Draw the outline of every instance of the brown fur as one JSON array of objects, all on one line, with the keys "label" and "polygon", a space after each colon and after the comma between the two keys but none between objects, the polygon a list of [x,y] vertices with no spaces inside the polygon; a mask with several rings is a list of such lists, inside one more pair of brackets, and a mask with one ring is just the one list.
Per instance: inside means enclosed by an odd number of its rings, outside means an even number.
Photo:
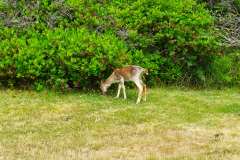
[{"label": "brown fur", "polygon": [[116,97],[118,98],[122,87],[124,93],[124,97],[126,100],[126,95],[125,90],[124,81],[132,81],[135,83],[139,90],[138,98],[137,103],[139,103],[141,99],[142,95],[144,95],[145,96],[144,100],[146,100],[146,94],[147,91],[146,86],[143,82],[142,79],[142,75],[143,73],[148,74],[148,71],[145,69],[139,66],[137,66],[131,65],[133,66],[129,66],[121,68],[114,69],[113,73],[104,81],[101,81],[101,85],[100,87],[104,95],[107,91],[107,88],[113,83],[119,83],[118,93]]},{"label": "brown fur", "polygon": [[134,72],[135,72],[137,71],[133,68],[135,67],[129,66],[128,67],[120,68],[114,70],[115,75],[119,76],[117,75],[119,75],[123,77],[125,81],[126,80],[129,80],[130,79],[133,74],[134,76]]}]

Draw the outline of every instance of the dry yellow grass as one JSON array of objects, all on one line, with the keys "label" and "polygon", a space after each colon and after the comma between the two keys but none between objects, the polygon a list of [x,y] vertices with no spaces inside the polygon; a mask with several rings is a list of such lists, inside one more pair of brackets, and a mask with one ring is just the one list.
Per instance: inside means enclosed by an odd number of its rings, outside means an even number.
[{"label": "dry yellow grass", "polygon": [[144,160],[167,159],[181,160],[186,159],[203,160],[201,159],[221,160],[230,159],[228,160],[240,159],[240,94],[237,89],[215,90],[195,90],[171,88],[155,88],[150,91],[148,101],[136,106],[135,101],[136,91],[128,91],[129,100],[125,101],[121,99],[114,99],[110,96],[106,97],[101,96],[96,93],[76,93],[60,94],[46,91],[38,93],[32,91],[0,90],[0,160],[17,159],[55,159],[60,160],[71,159],[87,159],[100,160],[117,159]]}]

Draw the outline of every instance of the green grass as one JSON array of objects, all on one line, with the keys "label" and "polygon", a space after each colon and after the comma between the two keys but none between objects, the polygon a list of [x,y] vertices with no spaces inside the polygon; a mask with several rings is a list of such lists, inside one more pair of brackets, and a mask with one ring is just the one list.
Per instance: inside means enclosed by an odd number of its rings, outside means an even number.
[{"label": "green grass", "polygon": [[160,88],[150,89],[147,102],[143,102],[138,105],[135,104],[136,96],[136,90],[127,90],[128,100],[118,99],[113,99],[114,94],[105,97],[93,92],[85,93],[75,92],[63,94],[50,91],[37,92],[31,91],[9,90],[0,90],[0,159],[30,159],[107,159],[144,159],[148,160],[163,159],[172,159],[176,160],[183,159],[240,159],[240,89],[210,90],[197,90],[174,88],[166,87],[168,88]]}]

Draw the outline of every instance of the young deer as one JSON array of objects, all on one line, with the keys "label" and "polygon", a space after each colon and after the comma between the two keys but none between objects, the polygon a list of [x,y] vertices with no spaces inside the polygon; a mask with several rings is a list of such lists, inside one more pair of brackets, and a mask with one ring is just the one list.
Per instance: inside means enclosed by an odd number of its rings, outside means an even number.
[{"label": "young deer", "polygon": [[144,95],[144,101],[146,101],[146,95],[147,89],[145,84],[143,83],[142,79],[143,73],[148,74],[148,71],[145,69],[139,66],[132,65],[126,67],[115,69],[111,75],[104,81],[101,81],[101,85],[100,87],[103,94],[104,96],[106,93],[108,88],[114,83],[119,83],[118,87],[117,96],[114,98],[119,98],[120,93],[121,89],[123,89],[124,99],[128,98],[126,96],[126,95],[124,83],[126,81],[133,81],[136,85],[138,88],[138,97],[136,103],[137,105],[141,100],[143,93]]}]

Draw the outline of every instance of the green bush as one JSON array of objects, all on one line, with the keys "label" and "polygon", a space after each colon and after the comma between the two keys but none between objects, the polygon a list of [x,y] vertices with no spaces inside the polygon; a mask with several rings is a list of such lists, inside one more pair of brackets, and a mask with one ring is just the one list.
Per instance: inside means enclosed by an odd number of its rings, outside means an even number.
[{"label": "green bush", "polygon": [[240,0],[234,0],[233,3],[239,13],[240,13]]},{"label": "green bush", "polygon": [[211,83],[215,83],[212,85],[239,85],[240,83],[240,54],[239,52],[235,52],[228,55],[223,56],[215,57],[213,64],[211,66],[211,74],[209,79],[213,78],[209,84]]},{"label": "green bush", "polygon": [[58,28],[54,30],[45,30],[45,32],[40,34],[32,31],[29,31],[20,37],[12,37],[10,41],[7,39],[3,40],[0,46],[0,50],[2,50],[0,65],[2,73],[11,72],[13,78],[42,81],[51,86],[61,87],[65,86],[67,82],[71,81],[71,83],[75,84],[79,83],[83,86],[88,85],[98,78],[103,78],[103,72],[110,72],[111,66],[115,67],[123,65],[131,62],[131,56],[125,43],[121,41],[111,33],[107,33],[103,35],[99,35],[95,33],[90,32],[86,29],[64,29]]},{"label": "green bush", "polygon": [[231,63],[233,63],[232,59],[228,56],[223,56],[225,57],[220,56],[222,57],[216,57],[212,65],[212,70],[211,68],[212,75],[210,76],[214,79],[212,83],[222,84],[221,85],[230,83],[232,80],[231,71],[233,64]]},{"label": "green bush", "polygon": [[[160,54],[165,60],[163,64],[159,68],[158,73],[164,73],[161,79],[172,80],[178,80],[189,76],[190,81],[198,83],[205,79],[205,74],[209,67],[215,55],[218,44],[216,40],[212,29],[213,25],[213,19],[201,4],[200,6],[194,1],[189,0],[185,1],[180,1],[172,0],[168,1],[160,0],[155,1],[147,0],[140,0],[128,4],[128,6],[123,9],[119,9],[117,13],[118,20],[122,28],[126,29],[129,35],[128,39],[126,41],[135,48],[143,51],[145,55],[154,54]],[[169,72],[169,68],[174,68],[173,70]],[[168,75],[171,74],[168,78],[164,75]]]},{"label": "green bush", "polygon": [[131,64],[140,65],[149,69],[150,75],[147,79],[149,84],[170,83],[182,82],[187,80],[188,83],[200,84],[205,80],[218,51],[218,44],[214,34],[214,20],[202,4],[198,4],[193,0],[160,0],[114,1],[101,1],[97,0],[83,1],[76,0],[56,1],[26,1],[22,0],[20,1],[8,1],[5,8],[0,9],[5,18],[0,18],[0,23],[2,30],[0,30],[0,76],[2,83],[6,82],[12,85],[16,85],[28,83],[35,86],[36,90],[41,90],[45,86],[60,88],[73,87],[93,87],[97,85],[100,79],[105,78],[109,75],[113,68]]}]

